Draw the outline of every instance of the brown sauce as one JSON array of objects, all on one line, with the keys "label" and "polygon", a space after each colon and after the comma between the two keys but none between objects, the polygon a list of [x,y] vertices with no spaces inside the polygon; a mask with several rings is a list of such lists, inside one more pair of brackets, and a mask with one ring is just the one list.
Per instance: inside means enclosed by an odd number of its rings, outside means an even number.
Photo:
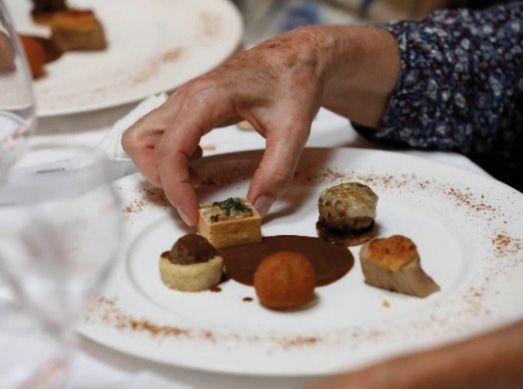
[{"label": "brown sauce", "polygon": [[224,259],[225,271],[230,278],[243,284],[252,286],[254,282],[254,274],[261,261],[268,256],[279,251],[291,251],[299,253],[307,257],[315,270],[316,278],[316,286],[323,286],[335,282],[347,274],[354,264],[354,259],[350,251],[346,248],[315,237],[288,235],[278,235],[280,236],[264,237],[261,242],[226,248],[219,250]]}]

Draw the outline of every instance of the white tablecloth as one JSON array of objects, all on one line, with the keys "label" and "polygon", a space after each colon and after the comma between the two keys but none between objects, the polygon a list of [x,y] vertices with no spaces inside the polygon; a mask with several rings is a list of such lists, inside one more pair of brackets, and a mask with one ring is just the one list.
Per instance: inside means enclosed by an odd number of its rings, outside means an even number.
[{"label": "white tablecloth", "polygon": [[[296,388],[305,386],[319,378],[296,377],[292,378],[244,376],[204,372],[163,365],[129,356],[82,338],[72,360],[72,383],[75,388],[167,388],[188,387],[211,388]],[[31,141],[31,145],[36,146],[47,143],[64,142],[86,147],[95,147],[113,123],[132,109],[134,104],[98,112],[52,118],[41,119],[38,131]],[[354,131],[347,120],[325,110],[320,111],[313,124],[310,138],[307,147],[346,147],[381,148],[381,146],[367,141]],[[206,135],[201,142],[205,155],[211,155],[249,149],[264,148],[264,139],[253,130],[240,130],[236,125],[221,129],[217,129]],[[486,173],[468,159],[455,153],[435,152],[405,151],[407,153],[449,164],[481,174]],[[4,339],[4,349],[8,346],[8,340]]]}]

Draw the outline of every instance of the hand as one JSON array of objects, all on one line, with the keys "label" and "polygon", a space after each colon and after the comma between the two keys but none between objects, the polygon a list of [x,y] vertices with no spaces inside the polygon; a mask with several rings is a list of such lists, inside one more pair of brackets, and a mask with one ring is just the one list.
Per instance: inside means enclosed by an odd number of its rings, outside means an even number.
[{"label": "hand", "polygon": [[[261,136],[266,137],[266,152],[252,179],[247,196],[263,216],[272,204],[289,186],[302,150],[309,135],[311,123],[321,104],[348,116],[353,112],[356,119],[361,118],[362,124],[375,124],[384,110],[384,103],[379,99],[373,99],[386,89],[389,94],[396,81],[392,78],[385,89],[382,84],[383,75],[391,74],[396,78],[397,72],[380,71],[373,69],[382,62],[369,59],[364,53],[379,52],[383,55],[397,55],[395,40],[384,30],[361,27],[311,27],[294,30],[239,54],[220,67],[183,85],[160,107],[140,120],[125,132],[122,141],[123,148],[132,158],[138,168],[153,185],[163,188],[168,199],[178,210],[187,225],[195,225],[198,218],[198,203],[194,188],[200,179],[190,166],[190,160],[201,157],[202,153],[199,144],[201,137],[212,129],[247,119]],[[393,51],[379,51],[377,42],[385,42]],[[349,98],[355,99],[352,105]]]},{"label": "hand", "polygon": [[389,360],[359,371],[340,376],[324,382],[320,382],[315,388],[373,389],[400,388],[404,389],[419,388],[521,388],[523,383],[523,320],[513,325],[494,332],[452,345],[433,350],[413,354]]}]

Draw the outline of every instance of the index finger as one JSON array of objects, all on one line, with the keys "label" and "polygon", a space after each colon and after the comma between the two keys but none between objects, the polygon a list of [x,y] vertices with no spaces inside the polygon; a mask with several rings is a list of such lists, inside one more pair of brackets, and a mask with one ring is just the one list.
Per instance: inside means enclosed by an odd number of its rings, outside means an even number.
[{"label": "index finger", "polygon": [[176,207],[184,222],[190,226],[194,226],[198,220],[198,203],[196,194],[191,181],[189,161],[198,146],[202,136],[234,114],[232,105],[228,103],[226,99],[221,99],[212,94],[209,98],[187,101],[183,105],[172,118],[171,122],[155,147],[155,153],[161,184],[170,203]]}]

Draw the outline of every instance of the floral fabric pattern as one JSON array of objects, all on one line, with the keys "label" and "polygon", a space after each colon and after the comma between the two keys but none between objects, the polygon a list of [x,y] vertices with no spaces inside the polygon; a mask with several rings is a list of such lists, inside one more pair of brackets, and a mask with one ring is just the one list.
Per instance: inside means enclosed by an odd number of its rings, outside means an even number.
[{"label": "floral fabric pattern", "polygon": [[478,11],[463,9],[438,11],[422,22],[402,21],[384,25],[398,40],[401,58],[401,73],[380,129],[370,135],[376,140],[392,142],[397,145],[426,149],[436,149],[462,152],[497,178],[523,192],[523,2],[514,2]]}]

